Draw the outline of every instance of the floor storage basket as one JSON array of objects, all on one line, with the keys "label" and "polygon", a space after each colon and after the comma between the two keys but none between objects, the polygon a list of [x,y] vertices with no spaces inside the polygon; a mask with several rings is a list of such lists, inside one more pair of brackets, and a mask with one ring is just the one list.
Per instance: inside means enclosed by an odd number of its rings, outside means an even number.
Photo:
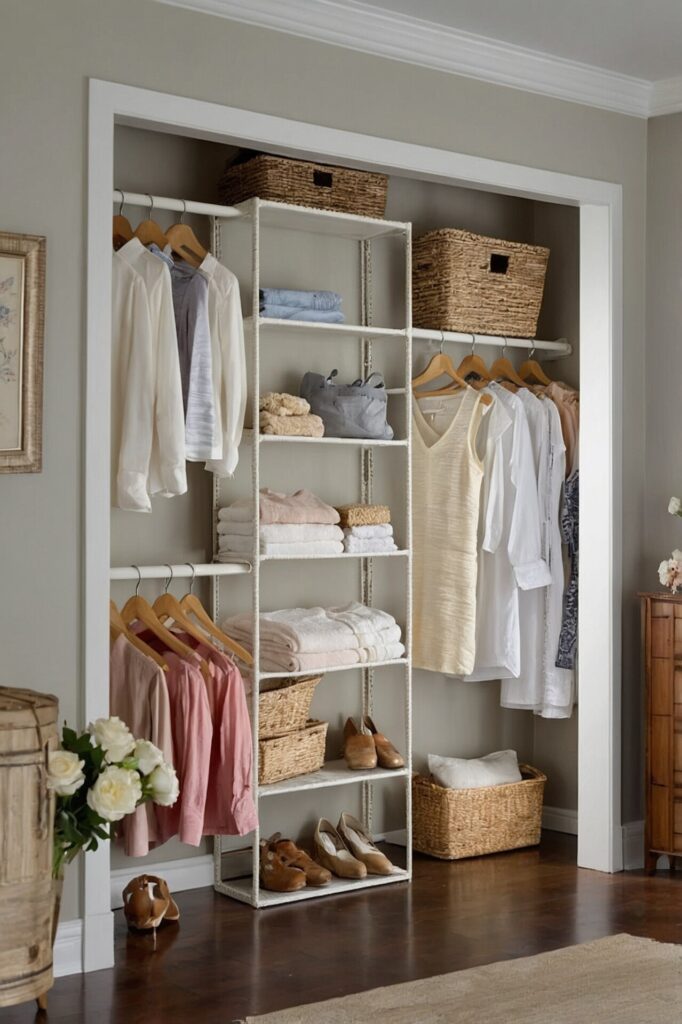
[{"label": "floor storage basket", "polygon": [[527,765],[519,765],[523,781],[507,784],[471,789],[455,789],[443,788],[424,776],[416,775],[413,780],[413,849],[441,859],[453,860],[504,851],[537,844],[540,840],[543,797],[546,776],[537,769]]},{"label": "floor storage basket", "polygon": [[439,229],[422,236],[413,243],[413,326],[422,328],[514,337],[535,338],[542,300],[549,250],[543,247],[498,240],[455,229]]},{"label": "floor storage basket", "polygon": [[296,677],[270,681],[275,684],[259,694],[259,738],[264,739],[278,737],[296,731],[304,729],[309,718],[311,702],[316,688],[323,677],[320,675],[300,678]]},{"label": "floor storage basket", "polygon": [[326,733],[329,723],[310,720],[303,729],[282,736],[259,740],[259,784],[263,785],[277,782],[319,770],[324,765]]},{"label": "floor storage basket", "polygon": [[384,217],[387,196],[388,178],[382,174],[262,154],[241,163],[227,166],[219,183],[220,199],[231,206],[254,197],[290,204],[331,210],[378,218]]}]

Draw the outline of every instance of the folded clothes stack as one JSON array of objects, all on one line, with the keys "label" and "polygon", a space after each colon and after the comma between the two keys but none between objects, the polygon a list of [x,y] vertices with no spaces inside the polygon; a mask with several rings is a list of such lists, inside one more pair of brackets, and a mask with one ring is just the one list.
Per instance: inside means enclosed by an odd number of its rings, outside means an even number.
[{"label": "folded clothes stack", "polygon": [[[343,552],[343,532],[338,525],[339,513],[307,489],[290,494],[266,489],[261,489],[259,502],[260,536],[260,553],[265,556],[290,557],[335,555]],[[239,499],[218,512],[218,533],[219,561],[232,561],[235,555],[251,556],[253,552],[253,502],[249,499]]]},{"label": "folded clothes stack", "polygon": [[384,524],[352,526],[343,529],[344,539],[344,549],[347,553],[366,554],[390,552],[398,550],[393,537],[393,528],[389,523]]},{"label": "folded clothes stack", "polygon": [[259,407],[259,420],[261,434],[320,437],[324,436],[324,425],[321,417],[310,413],[310,405],[306,400],[286,393],[275,393],[269,392],[260,396]]},{"label": "folded clothes stack", "polygon": [[344,321],[344,316],[341,310],[341,295],[331,291],[313,291],[265,288],[260,290],[259,295],[261,317],[324,323],[340,323]]},{"label": "folded clothes stack", "polygon": [[[275,672],[316,671],[330,667],[400,659],[404,654],[405,648],[401,641],[401,629],[391,614],[351,601],[348,605],[325,609],[321,607],[285,609],[260,615],[260,661],[262,670]],[[252,613],[244,613],[225,619],[222,625],[223,631],[253,652],[253,619]]]}]

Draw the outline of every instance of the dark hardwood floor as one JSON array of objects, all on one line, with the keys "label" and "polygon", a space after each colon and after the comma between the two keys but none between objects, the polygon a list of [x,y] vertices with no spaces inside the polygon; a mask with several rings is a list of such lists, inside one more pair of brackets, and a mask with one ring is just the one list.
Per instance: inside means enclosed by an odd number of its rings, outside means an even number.
[{"label": "dark hardwood floor", "polygon": [[129,935],[118,912],[115,969],[58,980],[50,995],[48,1016],[36,1018],[32,1004],[0,1011],[0,1024],[27,1024],[36,1020],[67,1024],[225,1024],[242,1017],[506,959],[525,956],[621,932],[682,944],[681,877],[662,872],[651,878],[639,872],[611,876],[575,868],[575,839],[548,832],[539,848],[449,864],[416,855],[413,884],[376,889],[356,896],[340,896],[257,912],[205,889],[180,895],[181,924],[160,929],[155,952],[150,937]]}]

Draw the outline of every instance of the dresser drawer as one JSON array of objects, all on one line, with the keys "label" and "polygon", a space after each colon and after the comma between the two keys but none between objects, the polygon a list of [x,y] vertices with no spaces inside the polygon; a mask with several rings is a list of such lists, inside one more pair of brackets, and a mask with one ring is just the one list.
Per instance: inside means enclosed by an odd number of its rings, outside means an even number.
[{"label": "dresser drawer", "polygon": [[670,786],[672,779],[670,722],[670,716],[653,715],[650,721],[650,782],[655,785]]},{"label": "dresser drawer", "polygon": [[660,850],[667,850],[671,841],[671,809],[670,790],[665,786],[651,785],[649,792],[649,819],[651,835],[651,847]]},{"label": "dresser drawer", "polygon": [[651,657],[656,658],[671,659],[673,656],[673,618],[656,618],[652,617],[650,624],[651,646]]}]

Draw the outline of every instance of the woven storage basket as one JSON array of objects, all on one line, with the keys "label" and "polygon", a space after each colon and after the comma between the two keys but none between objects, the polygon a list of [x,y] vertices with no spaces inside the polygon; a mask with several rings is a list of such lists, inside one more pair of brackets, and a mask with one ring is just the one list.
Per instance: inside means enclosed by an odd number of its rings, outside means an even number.
[{"label": "woven storage basket", "polygon": [[314,720],[310,720],[303,729],[283,736],[259,740],[259,784],[263,785],[280,781],[319,770],[324,763],[325,743],[328,723]]},{"label": "woven storage basket", "polygon": [[219,183],[220,198],[228,204],[236,204],[256,196],[262,199],[377,218],[383,218],[386,205],[388,178],[382,174],[267,155],[258,155],[245,162],[227,166]]},{"label": "woven storage basket", "polygon": [[549,252],[548,248],[494,239],[455,229],[442,229],[427,233],[413,243],[413,323],[415,327],[515,337],[535,337],[542,300]]},{"label": "woven storage basket", "polygon": [[540,841],[543,794],[546,777],[542,772],[528,765],[519,765],[523,778],[520,782],[480,788],[455,790],[441,787],[424,776],[416,775],[413,780],[413,849],[441,859],[454,860],[535,845]]},{"label": "woven storage basket", "polygon": [[259,694],[259,739],[273,738],[304,729],[309,718],[310,707],[315,690],[323,676],[319,675],[309,677],[277,680],[278,686]]}]

